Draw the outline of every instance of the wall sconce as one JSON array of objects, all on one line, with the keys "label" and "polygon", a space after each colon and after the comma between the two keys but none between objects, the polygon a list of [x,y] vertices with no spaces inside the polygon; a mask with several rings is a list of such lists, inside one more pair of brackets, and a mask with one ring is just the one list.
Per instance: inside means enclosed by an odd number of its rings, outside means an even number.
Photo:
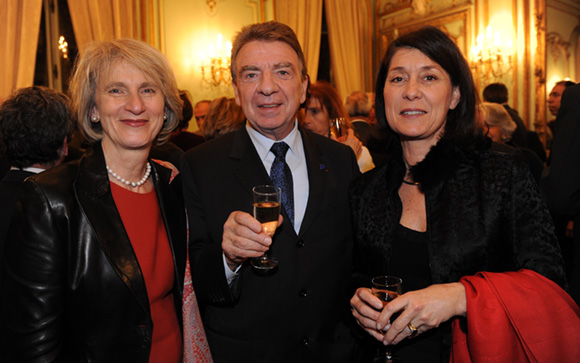
[{"label": "wall sconce", "polygon": [[476,39],[476,44],[471,50],[471,66],[474,71],[479,77],[483,81],[497,80],[512,70],[512,66],[513,44],[511,40],[504,41],[498,31],[494,33],[492,27],[488,25],[485,34],[479,34]]},{"label": "wall sconce", "polygon": [[60,35],[58,43],[59,43],[58,48],[61,52],[64,59],[68,59],[68,44],[64,36]]},{"label": "wall sconce", "polygon": [[208,85],[217,87],[222,84],[227,85],[231,82],[231,75],[230,71],[231,63],[231,55],[232,45],[230,41],[223,42],[223,36],[218,33],[216,45],[210,44],[209,54],[207,57],[203,52],[201,58],[201,70],[203,83]]}]

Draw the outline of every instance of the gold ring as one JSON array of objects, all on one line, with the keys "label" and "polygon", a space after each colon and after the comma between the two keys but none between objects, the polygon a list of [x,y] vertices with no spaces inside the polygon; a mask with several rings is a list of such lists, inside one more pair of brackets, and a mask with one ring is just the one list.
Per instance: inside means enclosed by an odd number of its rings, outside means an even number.
[{"label": "gold ring", "polygon": [[411,338],[416,336],[418,333],[418,328],[415,326],[410,322],[409,322],[407,326],[411,332],[410,338],[411,336]]}]

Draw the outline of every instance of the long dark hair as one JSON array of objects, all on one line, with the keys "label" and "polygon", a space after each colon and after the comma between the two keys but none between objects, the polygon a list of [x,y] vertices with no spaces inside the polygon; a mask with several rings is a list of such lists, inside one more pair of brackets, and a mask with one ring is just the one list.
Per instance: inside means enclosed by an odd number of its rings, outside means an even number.
[{"label": "long dark hair", "polygon": [[388,130],[388,133],[393,133],[387,123],[384,98],[384,88],[391,60],[397,51],[404,48],[412,48],[420,51],[443,68],[449,75],[452,87],[458,87],[460,92],[460,100],[455,109],[448,111],[443,139],[454,141],[459,147],[468,147],[473,143],[475,135],[475,110],[477,102],[477,93],[469,65],[459,49],[453,41],[439,29],[431,26],[427,26],[398,38],[390,44],[382,61],[377,78],[375,91],[376,97],[375,103],[377,120],[382,127]]}]

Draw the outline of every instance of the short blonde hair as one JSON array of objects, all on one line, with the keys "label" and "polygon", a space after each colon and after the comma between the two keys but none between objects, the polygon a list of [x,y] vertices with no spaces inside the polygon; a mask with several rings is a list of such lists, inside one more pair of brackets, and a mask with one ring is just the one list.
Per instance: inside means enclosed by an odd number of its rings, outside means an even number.
[{"label": "short blonde hair", "polygon": [[182,102],[179,96],[179,92],[173,72],[166,58],[155,48],[144,42],[131,39],[120,39],[108,41],[97,41],[88,43],[76,61],[74,71],[69,84],[69,94],[72,101],[73,113],[84,136],[91,142],[101,140],[103,136],[101,123],[91,122],[91,112],[95,106],[95,94],[100,75],[110,71],[113,67],[121,62],[125,62],[137,68],[159,87],[164,97],[165,103],[165,113],[166,119],[157,137],[157,144],[160,145],[167,141],[172,131],[178,126],[182,112]]}]

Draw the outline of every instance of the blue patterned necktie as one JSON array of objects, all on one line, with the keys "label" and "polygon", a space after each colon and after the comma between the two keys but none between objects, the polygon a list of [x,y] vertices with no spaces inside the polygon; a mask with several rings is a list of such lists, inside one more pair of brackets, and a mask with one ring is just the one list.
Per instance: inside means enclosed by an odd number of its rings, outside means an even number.
[{"label": "blue patterned necktie", "polygon": [[285,156],[289,148],[288,144],[284,142],[277,142],[272,145],[270,151],[275,155],[275,159],[271,167],[270,176],[275,186],[278,186],[281,190],[282,204],[293,226],[294,224],[294,209],[293,186],[293,182],[291,170],[285,160]]}]

